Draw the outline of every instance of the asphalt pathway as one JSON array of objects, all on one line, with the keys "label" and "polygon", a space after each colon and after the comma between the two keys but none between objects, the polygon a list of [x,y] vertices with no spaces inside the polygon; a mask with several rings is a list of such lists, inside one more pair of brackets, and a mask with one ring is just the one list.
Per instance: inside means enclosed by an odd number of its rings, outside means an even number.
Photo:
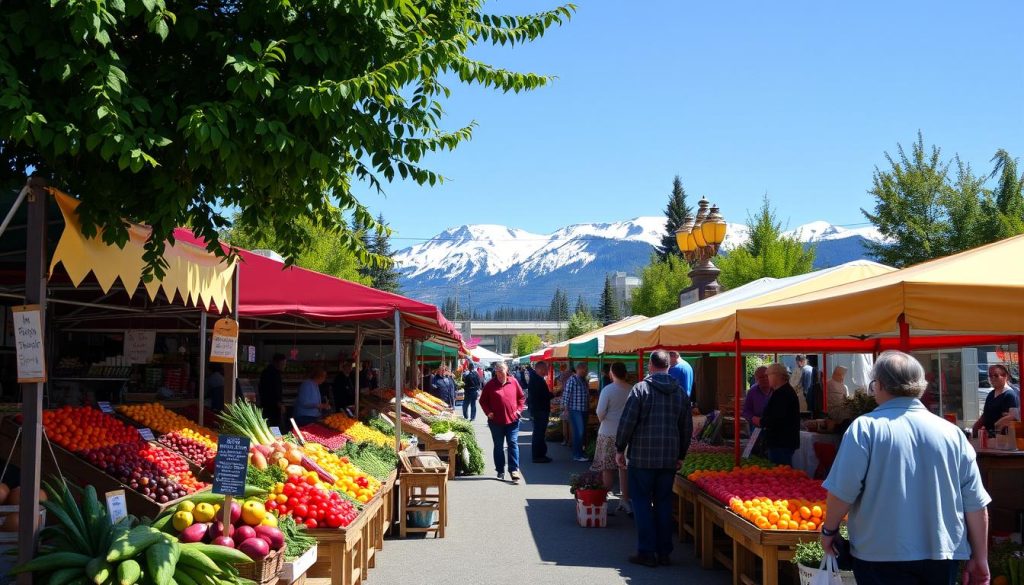
[{"label": "asphalt pathway", "polygon": [[[367,585],[416,585],[461,584],[470,581],[491,585],[520,585],[524,583],[584,583],[588,585],[685,583],[689,585],[715,585],[731,583],[731,575],[723,570],[701,570],[689,543],[676,543],[671,566],[652,568],[628,564],[627,557],[635,551],[635,532],[632,518],[622,513],[610,516],[607,528],[582,528],[576,524],[574,501],[567,488],[568,475],[586,470],[590,464],[572,462],[569,448],[549,442],[549,455],[556,461],[548,464],[531,464],[531,422],[524,419],[519,439],[523,479],[518,485],[496,480],[492,454],[492,442],[482,413],[473,424],[487,463],[487,471],[481,476],[461,477],[449,482],[449,523],[444,540],[416,535],[404,540],[397,539],[397,527],[377,555],[376,568],[370,570]],[[609,496],[609,509],[617,506],[617,498]]]}]

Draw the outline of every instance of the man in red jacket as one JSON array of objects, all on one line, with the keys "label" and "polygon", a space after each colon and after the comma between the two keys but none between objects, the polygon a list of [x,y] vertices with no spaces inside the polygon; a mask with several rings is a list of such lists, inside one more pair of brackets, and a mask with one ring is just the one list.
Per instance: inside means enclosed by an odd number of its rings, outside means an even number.
[{"label": "man in red jacket", "polygon": [[498,480],[504,480],[505,458],[503,442],[507,444],[508,458],[508,466],[512,483],[517,485],[520,479],[518,438],[520,414],[525,407],[525,394],[518,382],[508,374],[507,364],[498,361],[494,367],[494,377],[483,387],[479,402],[481,408],[487,417],[489,427],[494,445],[493,453]]}]

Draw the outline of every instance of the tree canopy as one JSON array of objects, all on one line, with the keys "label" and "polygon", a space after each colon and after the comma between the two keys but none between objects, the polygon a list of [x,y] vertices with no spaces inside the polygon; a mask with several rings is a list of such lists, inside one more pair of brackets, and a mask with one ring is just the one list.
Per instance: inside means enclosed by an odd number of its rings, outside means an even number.
[{"label": "tree canopy", "polygon": [[510,342],[511,350],[514,356],[524,356],[532,353],[542,346],[542,340],[537,334],[527,333],[525,334],[518,334],[513,337]]},{"label": "tree canopy", "polygon": [[815,252],[813,247],[805,248],[804,244],[794,238],[783,235],[781,222],[777,218],[767,196],[764,196],[761,208],[754,216],[748,215],[749,239],[742,245],[714,260],[721,271],[718,282],[727,289],[736,288],[759,278],[768,277],[780,278],[807,273],[812,270]]},{"label": "tree canopy", "polygon": [[679,307],[679,294],[692,284],[688,274],[691,266],[679,255],[670,255],[664,260],[659,259],[656,254],[652,254],[650,263],[642,269],[640,276],[641,284],[633,291],[631,303],[633,315],[655,316]]},{"label": "tree canopy", "polygon": [[[899,144],[895,156],[885,153],[889,168],[885,170],[875,169],[872,188],[869,192],[875,199],[874,211],[861,210],[884,237],[885,241],[868,243],[869,253],[882,262],[899,268],[955,253],[1024,232],[1024,175],[1019,174],[1017,160],[1001,148],[992,157],[993,171],[987,177],[975,175],[970,166],[957,156],[945,161],[937,145],[926,148],[920,131],[909,153]],[[996,180],[995,188],[986,188],[985,183],[992,178]]]},{"label": "tree canopy", "polygon": [[451,85],[463,83],[519,93],[549,84],[551,77],[506,70],[468,57],[474,44],[510,45],[530,42],[569,19],[576,8],[572,3],[526,17],[483,13],[484,0],[367,0],[356,2],[279,2],[128,0],[81,2],[7,0],[0,10],[0,183],[22,182],[30,168],[80,199],[84,232],[121,245],[128,240],[123,217],[152,225],[155,236],[146,244],[148,268],[160,276],[164,241],[178,225],[190,225],[219,254],[218,231],[229,224],[228,209],[239,209],[247,224],[270,226],[283,245],[278,251],[293,260],[313,242],[300,217],[329,233],[364,260],[372,259],[334,209],[353,215],[360,224],[377,227],[371,212],[352,192],[356,182],[382,192],[386,182],[407,178],[421,185],[434,185],[444,178],[421,165],[427,153],[453,149],[472,136],[473,123],[450,130],[442,128],[443,103],[451,94]]},{"label": "tree canopy", "polygon": [[564,334],[567,340],[597,329],[601,327],[601,323],[588,313],[581,312],[577,312],[570,318]]},{"label": "tree canopy", "polygon": [[688,220],[694,218],[693,207],[686,204],[686,193],[679,176],[674,177],[672,190],[664,212],[666,217],[666,233],[662,236],[661,245],[656,251],[662,260],[673,254],[681,257],[682,253],[679,249],[676,241],[675,232]]}]

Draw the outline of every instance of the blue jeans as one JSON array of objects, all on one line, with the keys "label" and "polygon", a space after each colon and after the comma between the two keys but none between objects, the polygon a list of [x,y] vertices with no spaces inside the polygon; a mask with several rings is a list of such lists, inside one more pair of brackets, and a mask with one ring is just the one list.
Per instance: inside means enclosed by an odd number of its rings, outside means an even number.
[{"label": "blue jeans", "polygon": [[864,561],[853,557],[853,570],[858,585],[951,585],[955,584],[960,561],[952,560],[926,560],[895,562],[878,562]]},{"label": "blue jeans", "polygon": [[584,443],[586,416],[586,411],[568,410],[572,439],[572,452],[574,458],[580,458],[585,457],[584,449],[585,447]]},{"label": "blue jeans", "polygon": [[477,409],[477,396],[470,397],[467,395],[464,399],[462,405],[462,410],[464,419],[471,420],[475,420]]},{"label": "blue jeans", "polygon": [[771,462],[780,465],[792,466],[792,459],[796,449],[769,447],[768,450],[768,457]]},{"label": "blue jeans", "polygon": [[518,445],[519,419],[514,422],[506,425],[497,424],[489,421],[488,424],[494,445],[493,454],[496,471],[503,474],[505,470],[505,448],[507,444],[508,456],[508,468],[511,473],[519,470],[519,449]]},{"label": "blue jeans", "polygon": [[535,461],[545,458],[547,454],[546,431],[551,411],[541,412],[530,411],[533,424],[531,452],[532,459]]},{"label": "blue jeans", "polygon": [[672,507],[673,495],[672,490],[676,469],[647,469],[628,467],[629,492],[637,533],[637,553],[644,557],[669,556],[673,547]]}]

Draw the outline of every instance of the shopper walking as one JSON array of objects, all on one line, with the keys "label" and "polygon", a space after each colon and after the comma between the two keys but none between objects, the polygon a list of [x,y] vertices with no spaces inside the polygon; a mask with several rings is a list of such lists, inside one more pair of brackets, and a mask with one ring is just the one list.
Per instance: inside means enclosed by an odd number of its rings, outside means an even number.
[{"label": "shopper walking", "polygon": [[602,388],[599,398],[596,413],[600,422],[596,443],[595,456],[591,470],[601,472],[604,485],[611,492],[617,474],[621,493],[617,510],[632,514],[629,498],[629,492],[626,468],[617,465],[615,444],[617,429],[631,388],[625,381],[627,374],[626,366],[621,362],[616,362],[610,365],[609,376],[611,382]]},{"label": "shopper walking", "polygon": [[688,398],[676,380],[668,374],[669,358],[667,352],[660,350],[652,352],[649,363],[649,375],[633,387],[626,402],[616,435],[616,460],[619,466],[628,467],[629,490],[637,533],[637,553],[629,558],[629,562],[652,567],[669,564],[672,547],[672,489],[675,473],[681,467],[690,443],[692,431],[692,417]]},{"label": "shopper walking", "polygon": [[822,547],[831,553],[841,519],[848,514],[851,553],[856,581],[861,585],[953,585],[961,561],[966,561],[961,578],[965,585],[988,584],[990,575],[987,561],[988,519],[986,507],[991,499],[982,484],[974,450],[959,428],[932,414],[918,399],[927,384],[922,366],[914,357],[899,351],[885,351],[876,359],[871,378],[877,409],[855,419],[845,433],[834,464],[823,485],[828,492],[826,517],[822,525]]},{"label": "shopper walking", "polygon": [[467,360],[466,365],[466,370],[462,376],[464,395],[462,410],[464,419],[471,420],[476,420],[477,404],[482,383],[480,375],[474,367],[471,361]]},{"label": "shopper walking", "polygon": [[563,413],[567,413],[572,436],[572,452],[574,461],[581,462],[589,461],[584,452],[585,429],[589,399],[588,365],[584,362],[578,362],[576,366],[576,374],[567,378],[562,395],[562,407]]},{"label": "shopper walking", "polygon": [[551,401],[554,397],[548,386],[546,378],[548,371],[548,364],[544,362],[537,362],[529,375],[527,403],[533,424],[531,452],[533,463],[549,463],[553,460],[547,455],[546,433],[551,410]]},{"label": "shopper walking", "polygon": [[520,481],[518,438],[520,414],[525,406],[525,394],[515,379],[508,374],[508,366],[501,361],[494,364],[494,377],[483,388],[480,398],[480,406],[486,416],[494,445],[493,455],[498,479],[503,481],[506,464],[505,451],[507,447],[509,477],[514,485]]}]

